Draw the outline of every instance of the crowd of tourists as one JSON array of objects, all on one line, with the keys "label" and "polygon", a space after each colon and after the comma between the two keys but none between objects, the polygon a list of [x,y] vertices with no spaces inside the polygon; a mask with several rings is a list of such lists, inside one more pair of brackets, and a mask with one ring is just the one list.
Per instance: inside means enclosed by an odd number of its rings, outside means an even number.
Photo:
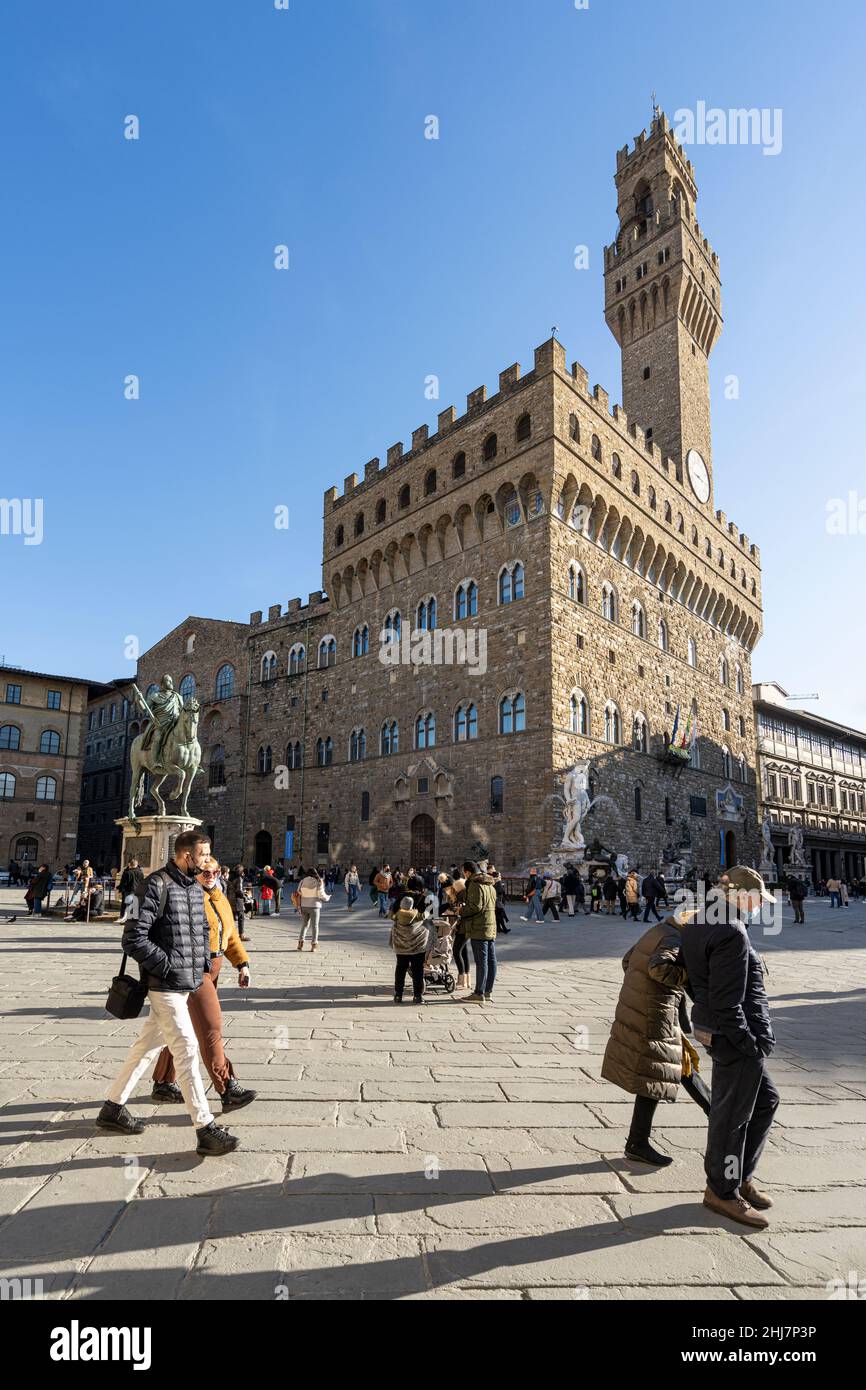
[{"label": "crowd of tourists", "polygon": [[[289,904],[298,921],[297,950],[318,950],[321,910],[341,884],[348,913],[356,908],[364,886],[386,927],[395,962],[393,1002],[401,1005],[409,978],[413,1004],[422,1005],[430,989],[466,989],[459,1001],[485,1007],[493,1004],[498,973],[497,936],[509,932],[505,881],[491,861],[469,859],[448,868],[376,865],[362,878],[357,866],[244,868],[219,864],[204,833],[192,829],[178,835],[169,864],[146,877],[133,857],[119,876],[123,952],[140,967],[140,1006],[149,1002],[149,1012],[96,1118],[98,1128],[129,1136],[143,1131],[125,1104],[148,1071],[154,1103],[184,1105],[196,1131],[196,1153],[216,1156],[235,1151],[240,1140],[216,1120],[201,1067],[210,1079],[222,1116],[256,1101],[256,1092],[243,1084],[224,1048],[218,985],[227,960],[241,989],[250,989],[251,972],[246,925],[249,916],[281,914]],[[625,954],[623,980],[601,1069],[601,1077],[635,1098],[624,1155],[637,1164],[661,1168],[676,1161],[650,1141],[659,1103],[674,1101],[681,1087],[708,1117],[704,1203],[707,1208],[755,1230],[766,1228],[772,1199],[757,1183],[756,1172],[780,1099],[765,1064],[776,1045],[760,957],[748,937],[765,901],[775,902],[757,871],[740,865],[723,871],[694,909],[670,903],[663,874],[607,871],[585,878],[576,865],[566,865],[560,875],[534,867],[522,887],[525,924],[596,912],[648,923],[651,912],[656,919]],[[94,870],[83,860],[75,880],[79,899],[94,892]],[[853,897],[836,878],[825,885],[833,907],[845,908]],[[50,868],[44,864],[29,884],[45,895],[50,885]],[[705,1084],[697,1042],[712,1058],[712,1090]],[[801,921],[803,905],[791,891],[791,901]]]}]

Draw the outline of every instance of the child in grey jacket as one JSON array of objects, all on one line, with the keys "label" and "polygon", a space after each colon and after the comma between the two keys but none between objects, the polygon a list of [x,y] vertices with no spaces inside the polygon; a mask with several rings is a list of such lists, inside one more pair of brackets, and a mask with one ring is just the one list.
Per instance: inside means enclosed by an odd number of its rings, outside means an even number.
[{"label": "child in grey jacket", "polygon": [[394,1003],[401,1003],[407,971],[411,971],[413,986],[413,1003],[423,1004],[425,956],[430,942],[430,932],[420,912],[416,910],[411,897],[405,896],[400,900],[399,908],[392,914],[393,925],[390,933],[389,942],[396,955]]}]

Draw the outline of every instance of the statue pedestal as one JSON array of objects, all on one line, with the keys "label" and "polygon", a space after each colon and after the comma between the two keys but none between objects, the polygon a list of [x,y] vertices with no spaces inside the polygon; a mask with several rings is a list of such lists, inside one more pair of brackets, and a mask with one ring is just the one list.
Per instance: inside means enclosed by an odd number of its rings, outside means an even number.
[{"label": "statue pedestal", "polygon": [[182,831],[197,828],[202,824],[201,820],[187,816],[155,815],[143,815],[134,820],[127,818],[117,819],[114,823],[122,828],[123,838],[121,857],[121,868],[125,867],[130,857],[136,857],[145,876],[165,865],[172,856],[175,840]]}]

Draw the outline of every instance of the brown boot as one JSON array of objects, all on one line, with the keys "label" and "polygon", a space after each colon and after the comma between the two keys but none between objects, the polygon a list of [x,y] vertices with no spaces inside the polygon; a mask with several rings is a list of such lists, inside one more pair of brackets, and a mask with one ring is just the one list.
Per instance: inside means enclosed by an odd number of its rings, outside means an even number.
[{"label": "brown boot", "polygon": [[769,1195],[757,1189],[751,1181],[745,1181],[740,1184],[740,1195],[754,1208],[758,1210],[765,1210],[773,1207],[773,1200]]},{"label": "brown boot", "polygon": [[766,1229],[769,1225],[768,1219],[755,1210],[748,1202],[741,1197],[736,1197],[729,1199],[721,1199],[707,1186],[703,1200],[703,1205],[714,1212],[741,1224],[757,1229]]}]

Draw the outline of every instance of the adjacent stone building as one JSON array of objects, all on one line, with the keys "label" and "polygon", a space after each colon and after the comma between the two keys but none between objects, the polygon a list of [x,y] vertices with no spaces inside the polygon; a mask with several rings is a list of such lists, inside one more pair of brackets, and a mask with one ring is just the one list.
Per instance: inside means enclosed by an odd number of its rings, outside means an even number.
[{"label": "adjacent stone building", "polygon": [[37,866],[46,861],[55,871],[75,859],[82,768],[84,720],[89,696],[106,693],[109,687],[97,682],[3,666],[0,670],[0,855],[4,869],[13,858],[21,865]]},{"label": "adjacent stone building", "polygon": [[[540,346],[526,375],[516,363],[501,373],[497,393],[472,391],[460,416],[452,406],[414,432],[409,451],[400,443],[325,494],[323,592],[251,616],[245,855],[263,861],[287,852],[296,860],[446,862],[485,851],[505,870],[522,868],[560,842],[563,775],[576,760],[588,759],[595,805],[584,831],[645,868],[685,845],[699,870],[758,857],[750,655],[762,629],[759,549],[714,503],[707,358],[722,324],[718,260],[697,222],[694,171],[659,113],[650,131],[617,155],[618,235],[605,252],[606,319],[623,351],[623,406],[613,406],[554,338]],[[678,711],[678,736],[687,731],[691,765],[673,764],[666,752]]]},{"label": "adjacent stone building", "polygon": [[792,827],[802,827],[805,859],[811,866],[812,882],[838,876],[851,880],[862,878],[866,869],[866,733],[836,723],[810,711],[789,707],[786,691],[774,681],[754,685],[758,769],[761,803],[759,815],[769,814],[778,875],[783,878],[791,853]]},{"label": "adjacent stone building", "polygon": [[[191,616],[139,657],[137,683],[145,698],[157,688],[164,674],[170,674],[184,699],[196,699],[200,705],[197,735],[202,747],[201,769],[189,797],[189,814],[201,820],[210,835],[216,853],[226,862],[236,862],[242,855],[246,789],[245,762],[247,697],[249,684],[248,629],[246,624]],[[145,722],[136,707],[128,729],[131,743]],[[156,811],[156,805],[148,795],[140,804],[143,811]],[[173,779],[166,780],[161,791],[171,797]]]},{"label": "adjacent stone building", "polygon": [[131,678],[113,680],[91,693],[87,709],[78,839],[78,857],[109,873],[120,866],[122,834],[115,821],[125,814],[128,801],[130,771],[129,750],[131,723],[138,729]]}]

